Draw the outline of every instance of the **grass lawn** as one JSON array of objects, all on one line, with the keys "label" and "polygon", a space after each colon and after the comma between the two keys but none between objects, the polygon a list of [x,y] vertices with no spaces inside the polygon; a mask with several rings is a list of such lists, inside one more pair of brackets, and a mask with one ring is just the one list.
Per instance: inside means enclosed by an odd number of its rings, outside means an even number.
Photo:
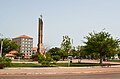
[{"label": "grass lawn", "polygon": [[[64,63],[58,63],[56,64],[51,64],[50,68],[51,67],[69,67],[67,66],[72,67],[85,67],[98,66],[107,66],[109,64],[102,64],[102,65],[98,63],[70,63],[72,64]],[[44,67],[39,64],[29,63],[28,63],[13,63],[11,67]],[[116,64],[112,64],[110,65],[114,65]]]},{"label": "grass lawn", "polygon": [[120,60],[108,60],[111,62],[120,62]]},{"label": "grass lawn", "polygon": [[103,66],[104,65],[104,66],[108,64],[103,64],[102,65],[98,63],[70,63],[72,64],[64,63],[59,63],[56,65],[63,67],[69,67],[67,66],[72,67],[85,67],[98,66]]},{"label": "grass lawn", "polygon": [[40,64],[28,63],[12,63],[11,67],[40,67]]}]

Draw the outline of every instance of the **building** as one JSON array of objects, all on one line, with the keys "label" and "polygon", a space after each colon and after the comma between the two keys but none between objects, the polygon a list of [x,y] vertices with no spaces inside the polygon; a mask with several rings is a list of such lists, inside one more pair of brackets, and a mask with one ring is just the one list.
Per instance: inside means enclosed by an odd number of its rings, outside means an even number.
[{"label": "building", "polygon": [[23,53],[24,53],[24,58],[30,58],[31,54],[32,56],[33,50],[32,52],[33,46],[33,38],[26,35],[22,35],[20,36],[19,36],[15,38],[11,39],[14,41],[19,45],[20,45],[20,49],[19,47],[18,52]]},{"label": "building", "polygon": [[15,54],[19,52],[17,51],[13,50],[11,51],[4,56],[11,59],[13,59],[17,56]]},{"label": "building", "polygon": [[37,53],[37,47],[33,47],[32,50],[32,55],[38,54]]}]

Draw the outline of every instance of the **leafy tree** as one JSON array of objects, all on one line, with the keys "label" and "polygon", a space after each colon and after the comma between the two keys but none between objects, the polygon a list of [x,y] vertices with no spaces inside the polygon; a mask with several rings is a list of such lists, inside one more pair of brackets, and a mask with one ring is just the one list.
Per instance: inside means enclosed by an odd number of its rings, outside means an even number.
[{"label": "leafy tree", "polygon": [[14,53],[14,55],[16,55],[17,57],[21,57],[25,54],[21,53]]},{"label": "leafy tree", "polygon": [[[15,50],[21,46],[18,45],[13,41],[10,39],[6,38],[4,39],[0,39],[0,43],[1,45],[1,41],[3,41],[2,52],[3,55],[6,55],[4,54],[11,52],[9,51]],[[0,47],[1,47],[2,46],[0,46]]]},{"label": "leafy tree", "polygon": [[102,64],[103,58],[107,57],[106,56],[117,52],[117,50],[116,50],[119,46],[119,41],[120,43],[119,39],[115,39],[111,36],[112,35],[107,32],[103,31],[96,33],[95,32],[91,33],[89,33],[89,36],[87,36],[84,38],[88,40],[85,42],[84,41],[85,45],[85,49],[88,53],[89,51],[89,54],[98,53],[98,54],[100,58],[100,64]]},{"label": "leafy tree", "polygon": [[74,46],[69,52],[68,55],[75,57],[75,56],[79,56],[79,54]]},{"label": "leafy tree", "polygon": [[53,60],[58,61],[60,60],[62,53],[60,48],[54,47],[56,48],[52,48],[46,53],[49,53]]},{"label": "leafy tree", "polygon": [[118,52],[117,53],[120,60],[120,45],[119,48],[117,50]]},{"label": "leafy tree", "polygon": [[79,46],[76,47],[76,51],[78,54],[77,53],[79,60],[78,62],[80,63],[81,62],[82,58],[86,58],[86,56],[88,56],[87,52],[85,50],[84,46],[77,45]]},{"label": "leafy tree", "polygon": [[68,53],[72,46],[70,37],[66,35],[67,36],[63,36],[63,39],[61,45],[61,49],[63,53],[62,56],[64,61],[65,57],[67,57],[68,55]]}]

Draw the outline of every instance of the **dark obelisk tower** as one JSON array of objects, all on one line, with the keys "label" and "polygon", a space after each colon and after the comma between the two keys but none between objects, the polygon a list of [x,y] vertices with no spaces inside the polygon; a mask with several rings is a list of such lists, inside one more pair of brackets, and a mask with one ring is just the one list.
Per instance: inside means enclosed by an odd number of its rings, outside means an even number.
[{"label": "dark obelisk tower", "polygon": [[42,15],[40,15],[40,17],[38,19],[38,45],[37,54],[44,54],[43,43],[43,26]]}]

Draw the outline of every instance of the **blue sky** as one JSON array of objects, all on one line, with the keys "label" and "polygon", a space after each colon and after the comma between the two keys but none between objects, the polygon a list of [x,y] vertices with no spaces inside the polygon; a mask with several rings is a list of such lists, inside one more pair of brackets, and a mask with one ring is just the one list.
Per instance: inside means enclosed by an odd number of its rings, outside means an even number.
[{"label": "blue sky", "polygon": [[82,45],[82,40],[84,40],[84,36],[88,35],[88,33],[94,31],[98,32],[105,28],[113,37],[117,37],[120,38],[120,0],[0,0],[0,33],[1,33],[6,37],[12,38],[25,34],[34,38],[34,46],[36,46],[37,42],[37,35],[38,19],[39,15],[43,14],[44,26],[44,45],[48,47],[51,47],[60,46],[60,44],[62,40],[62,36],[67,35],[69,35],[72,40],[73,38],[73,43],[75,46],[78,45]]}]

